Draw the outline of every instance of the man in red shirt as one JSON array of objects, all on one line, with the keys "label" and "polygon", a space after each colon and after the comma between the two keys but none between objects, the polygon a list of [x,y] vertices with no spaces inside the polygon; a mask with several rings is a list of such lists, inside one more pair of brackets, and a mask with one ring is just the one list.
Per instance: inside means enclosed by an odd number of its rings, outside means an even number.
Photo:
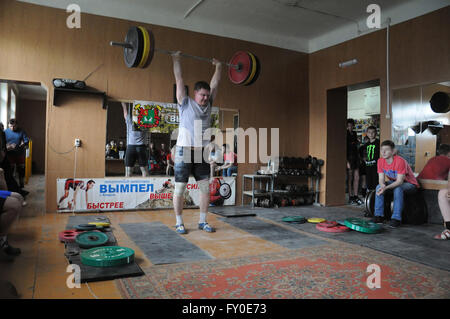
[{"label": "man in red shirt", "polygon": [[446,180],[450,169],[450,145],[446,144],[442,144],[439,148],[439,155],[434,157],[429,160],[419,175],[418,179]]},{"label": "man in red shirt", "polygon": [[440,210],[444,220],[444,225],[445,229],[442,233],[435,236],[434,239],[449,240],[450,238],[450,178],[450,145],[446,144],[442,144],[439,148],[439,155],[432,158],[427,163],[418,177],[420,179],[447,180],[449,181],[447,188],[440,190],[438,194],[438,202]]},{"label": "man in red shirt", "polygon": [[[404,206],[404,193],[409,193],[414,192],[420,187],[411,168],[404,158],[394,154],[395,145],[391,140],[386,140],[381,143],[380,151],[381,157],[377,163],[377,167],[379,178],[379,184],[376,188],[375,209],[375,216],[373,221],[376,223],[382,223],[384,218],[384,193],[388,190],[393,190],[394,196],[394,201],[393,212],[390,223],[390,227],[396,228],[400,225],[402,216],[401,216]],[[389,181],[385,182],[386,176]]]}]

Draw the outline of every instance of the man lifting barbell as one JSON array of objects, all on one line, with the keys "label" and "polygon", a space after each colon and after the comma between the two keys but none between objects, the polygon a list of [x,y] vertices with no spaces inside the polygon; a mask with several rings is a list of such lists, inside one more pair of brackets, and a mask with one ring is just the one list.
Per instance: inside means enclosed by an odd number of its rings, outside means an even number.
[{"label": "man lifting barbell", "polygon": [[[194,100],[186,95],[184,81],[182,75],[180,59],[182,53],[178,51],[172,55],[174,72],[177,90],[176,92],[180,118],[179,131],[177,140],[174,170],[175,174],[175,189],[173,199],[174,210],[176,215],[176,231],[181,234],[187,233],[183,223],[182,215],[183,205],[183,195],[191,172],[194,176],[200,189],[200,216],[198,228],[207,232],[213,232],[216,230],[208,224],[206,220],[207,211],[209,206],[209,184],[210,166],[203,156],[204,148],[209,142],[203,139],[203,133],[210,127],[212,102],[217,95],[218,87],[221,77],[222,63],[214,58],[211,63],[215,66],[215,72],[209,84],[201,80],[195,84],[194,91]],[[194,126],[201,124],[201,137],[196,136]]]}]

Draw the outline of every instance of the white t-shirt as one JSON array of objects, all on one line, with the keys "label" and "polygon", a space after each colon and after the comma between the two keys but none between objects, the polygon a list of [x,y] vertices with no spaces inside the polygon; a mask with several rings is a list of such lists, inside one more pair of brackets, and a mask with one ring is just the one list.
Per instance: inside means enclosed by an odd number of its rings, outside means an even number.
[{"label": "white t-shirt", "polygon": [[[195,101],[188,96],[183,99],[182,104],[178,104],[180,119],[179,129],[177,141],[177,146],[198,147],[205,147],[209,142],[209,137],[203,141],[203,134],[211,125],[211,100],[206,107],[199,106]],[[197,134],[202,136],[195,136],[195,128],[198,124]]]}]

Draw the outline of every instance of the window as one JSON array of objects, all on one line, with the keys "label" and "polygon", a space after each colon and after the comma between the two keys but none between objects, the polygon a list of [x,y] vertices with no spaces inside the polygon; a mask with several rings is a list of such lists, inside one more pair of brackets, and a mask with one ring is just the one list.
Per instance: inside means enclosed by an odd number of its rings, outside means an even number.
[{"label": "window", "polygon": [[7,83],[0,83],[0,122],[2,122],[6,128],[7,122],[7,107],[8,91],[8,87]]},{"label": "window", "polygon": [[11,90],[10,110],[10,118],[16,118],[16,96],[13,90]]}]

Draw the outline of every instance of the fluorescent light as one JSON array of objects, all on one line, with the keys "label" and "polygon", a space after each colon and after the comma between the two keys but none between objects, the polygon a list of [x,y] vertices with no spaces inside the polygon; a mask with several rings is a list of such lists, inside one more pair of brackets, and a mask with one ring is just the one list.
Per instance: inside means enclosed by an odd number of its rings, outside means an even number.
[{"label": "fluorescent light", "polygon": [[339,67],[342,68],[344,68],[355,64],[359,62],[358,61],[357,59],[353,59],[351,60],[339,63]]}]

